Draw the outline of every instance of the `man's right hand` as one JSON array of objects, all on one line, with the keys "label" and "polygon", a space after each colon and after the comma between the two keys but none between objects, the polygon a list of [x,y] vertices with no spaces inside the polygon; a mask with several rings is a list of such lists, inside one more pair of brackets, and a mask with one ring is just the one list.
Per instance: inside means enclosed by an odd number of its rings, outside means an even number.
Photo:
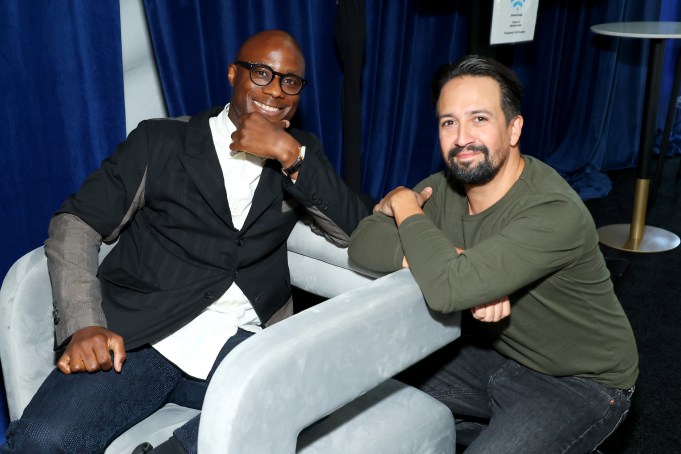
[{"label": "man's right hand", "polygon": [[402,221],[412,215],[423,213],[422,207],[432,194],[432,188],[427,187],[418,193],[401,185],[391,191],[379,201],[379,203],[374,206],[373,213],[380,212],[395,219],[396,224],[398,228]]},{"label": "man's right hand", "polygon": [[[126,357],[123,337],[103,327],[97,326],[90,326],[79,330],[74,333],[65,351],[57,362],[57,367],[62,373],[67,374],[82,372],[95,372],[101,370],[108,371],[113,367],[116,372],[120,372]],[[113,352],[114,357],[112,362],[110,352]]]}]

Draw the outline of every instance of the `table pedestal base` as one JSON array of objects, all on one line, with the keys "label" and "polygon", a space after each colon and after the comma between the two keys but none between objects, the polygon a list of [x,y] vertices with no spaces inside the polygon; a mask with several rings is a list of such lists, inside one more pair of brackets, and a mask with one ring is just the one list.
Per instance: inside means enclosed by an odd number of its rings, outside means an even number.
[{"label": "table pedestal base", "polygon": [[650,253],[667,251],[673,249],[678,246],[681,242],[678,236],[673,233],[660,228],[648,226],[644,226],[643,235],[641,238],[635,238],[630,236],[631,224],[614,224],[599,228],[598,233],[600,242],[605,245],[616,249],[633,252],[646,252]]},{"label": "table pedestal base", "polygon": [[617,224],[605,226],[598,229],[599,241],[603,244],[621,250],[633,252],[663,252],[673,249],[679,245],[681,241],[677,235],[662,229],[645,225],[646,214],[650,183],[649,179],[637,178],[635,188],[632,219],[631,224]]}]

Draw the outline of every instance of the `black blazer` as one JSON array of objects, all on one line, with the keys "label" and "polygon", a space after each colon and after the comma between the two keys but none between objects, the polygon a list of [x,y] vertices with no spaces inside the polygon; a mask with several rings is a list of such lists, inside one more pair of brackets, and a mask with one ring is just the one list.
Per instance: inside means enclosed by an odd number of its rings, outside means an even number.
[{"label": "black blazer", "polygon": [[270,159],[266,162],[245,223],[241,230],[236,230],[232,223],[221,170],[208,121],[222,109],[214,108],[191,118],[188,123],[164,119],[143,121],[118,148],[115,154],[105,160],[100,168],[87,178],[80,190],[65,201],[58,213],[71,213],[90,225],[105,238],[120,235],[118,243],[101,264],[99,270],[103,308],[109,329],[122,335],[128,349],[161,339],[195,317],[236,282],[248,298],[262,322],[266,322],[286,304],[290,296],[290,281],[287,263],[286,239],[303,212],[310,213],[320,228],[342,245],[368,211],[357,196],[339,178],[324,155],[321,145],[312,134],[296,130],[289,131],[306,149],[305,161],[295,184],[281,172],[281,164]]}]

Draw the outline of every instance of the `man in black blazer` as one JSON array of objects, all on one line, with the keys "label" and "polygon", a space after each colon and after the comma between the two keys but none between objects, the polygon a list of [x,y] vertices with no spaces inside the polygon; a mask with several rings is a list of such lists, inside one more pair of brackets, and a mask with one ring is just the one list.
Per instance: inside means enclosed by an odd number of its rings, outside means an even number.
[{"label": "man in black blazer", "polygon": [[[19,419],[11,424],[3,452],[102,452],[111,440],[170,400],[199,408],[212,373],[230,349],[253,333],[292,314],[292,307],[285,239],[301,215],[310,216],[318,230],[338,245],[348,245],[349,236],[368,209],[334,172],[314,135],[289,128],[304,84],[305,61],[296,40],[284,31],[267,31],[251,36],[243,45],[227,76],[233,89],[230,105],[202,112],[186,122],[166,119],[143,121],[117,149],[54,214],[45,246],[53,289],[56,347],[61,353],[57,365]],[[196,452],[198,416],[152,452]],[[99,245],[118,240],[114,248],[98,268]]]}]

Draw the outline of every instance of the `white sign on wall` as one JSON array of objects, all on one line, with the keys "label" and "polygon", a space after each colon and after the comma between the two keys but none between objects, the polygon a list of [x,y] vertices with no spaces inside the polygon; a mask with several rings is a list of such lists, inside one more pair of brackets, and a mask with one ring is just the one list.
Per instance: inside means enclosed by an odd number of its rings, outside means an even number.
[{"label": "white sign on wall", "polygon": [[539,0],[494,0],[490,40],[490,45],[521,42],[533,40]]}]

